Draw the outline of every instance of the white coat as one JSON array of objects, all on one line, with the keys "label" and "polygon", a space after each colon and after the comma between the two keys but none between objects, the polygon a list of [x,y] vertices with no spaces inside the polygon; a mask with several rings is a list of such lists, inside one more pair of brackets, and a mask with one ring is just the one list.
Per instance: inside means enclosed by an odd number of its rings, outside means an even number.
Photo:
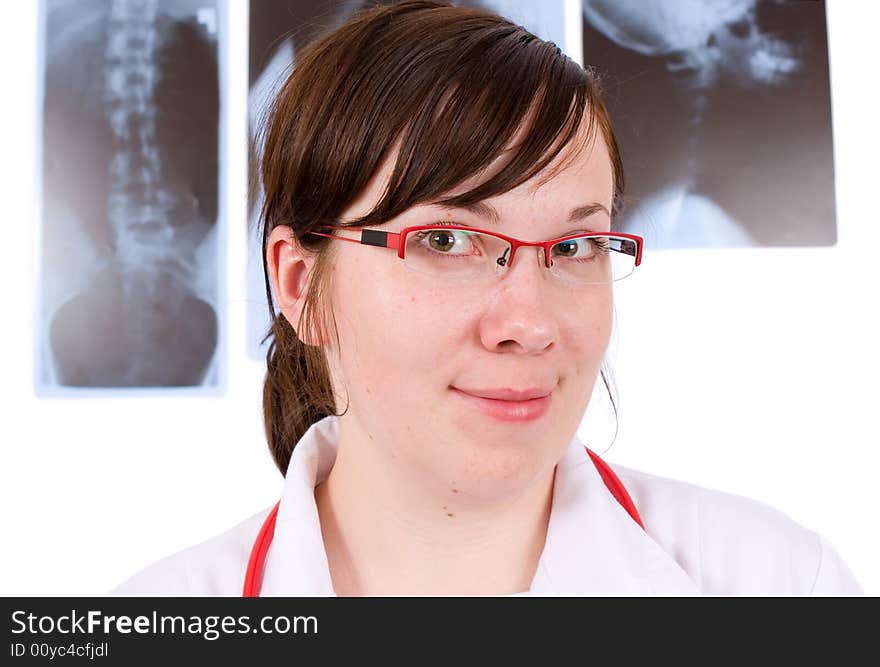
[{"label": "white coat", "polygon": [[[802,526],[771,507],[750,499],[611,465],[635,503],[647,532],[637,525],[608,490],[576,435],[557,466],[546,542],[528,595],[863,595],[861,587],[834,548],[822,536]],[[338,418],[328,417],[313,425],[295,447],[284,484],[273,540],[266,559],[261,595],[330,596],[334,594],[313,489],[328,475],[336,456]],[[268,512],[269,507],[222,534],[156,562],[110,591],[117,595],[240,595],[252,545]]]}]

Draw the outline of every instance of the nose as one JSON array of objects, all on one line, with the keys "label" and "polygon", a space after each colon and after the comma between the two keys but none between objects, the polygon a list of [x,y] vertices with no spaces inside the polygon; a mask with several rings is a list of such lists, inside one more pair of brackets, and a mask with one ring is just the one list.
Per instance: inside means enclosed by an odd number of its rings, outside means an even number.
[{"label": "nose", "polygon": [[518,250],[514,261],[490,288],[489,304],[480,322],[480,336],[483,347],[494,352],[510,351],[520,354],[539,354],[551,348],[559,339],[558,299],[551,292],[554,287],[549,279],[549,271],[545,268],[541,247],[523,247]]}]

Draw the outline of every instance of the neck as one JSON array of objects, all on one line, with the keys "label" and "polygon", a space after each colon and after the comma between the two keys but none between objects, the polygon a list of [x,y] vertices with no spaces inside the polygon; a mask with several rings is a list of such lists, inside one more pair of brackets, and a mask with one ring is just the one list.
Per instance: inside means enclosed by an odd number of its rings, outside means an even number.
[{"label": "neck", "polygon": [[544,546],[550,514],[555,467],[519,494],[491,502],[481,499],[479,503],[453,488],[413,481],[414,475],[396,460],[386,457],[370,438],[352,438],[341,422],[337,458],[326,480],[315,488],[315,497],[332,579],[336,595],[505,595],[529,590]]}]

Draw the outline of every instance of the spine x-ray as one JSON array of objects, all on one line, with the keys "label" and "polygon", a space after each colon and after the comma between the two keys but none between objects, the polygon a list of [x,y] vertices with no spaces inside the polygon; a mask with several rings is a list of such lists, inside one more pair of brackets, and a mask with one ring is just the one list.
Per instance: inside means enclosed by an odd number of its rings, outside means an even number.
[{"label": "spine x-ray", "polygon": [[204,387],[218,384],[218,302],[220,245],[218,241],[218,131],[220,114],[216,0],[45,0],[42,8],[44,73],[41,206],[36,384],[38,393],[62,389]]}]

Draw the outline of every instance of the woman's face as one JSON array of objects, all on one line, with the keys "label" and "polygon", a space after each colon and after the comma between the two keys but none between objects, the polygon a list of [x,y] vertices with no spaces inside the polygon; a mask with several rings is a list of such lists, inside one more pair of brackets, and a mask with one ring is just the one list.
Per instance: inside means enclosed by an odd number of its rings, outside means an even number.
[{"label": "woman's face", "polygon": [[[612,289],[610,285],[566,286],[539,263],[540,248],[520,248],[507,272],[488,285],[448,284],[409,270],[392,250],[336,241],[336,247],[329,294],[339,333],[339,348],[330,355],[338,393],[351,399],[341,434],[354,429],[360,446],[368,446],[426,486],[485,499],[515,495],[550,471],[562,455],[586,409],[609,339],[612,322]],[[597,203],[611,210],[612,168],[605,144],[597,132],[597,140],[551,180],[535,190],[539,177],[486,202],[496,209],[500,218],[496,225],[470,212],[427,205],[413,207],[381,228],[390,232],[443,220],[500,232],[527,241],[548,240],[579,230],[610,230],[609,214],[601,212],[574,223],[568,220],[571,209]],[[526,420],[500,416],[493,406],[518,414],[529,409],[464,395],[508,390],[547,393],[543,414]],[[351,220],[370,211],[380,197],[397,155],[391,155],[361,197],[344,213],[344,219]],[[450,194],[465,192],[478,182],[467,181]],[[567,148],[548,168],[568,156]],[[502,166],[498,162],[479,181]]]}]

